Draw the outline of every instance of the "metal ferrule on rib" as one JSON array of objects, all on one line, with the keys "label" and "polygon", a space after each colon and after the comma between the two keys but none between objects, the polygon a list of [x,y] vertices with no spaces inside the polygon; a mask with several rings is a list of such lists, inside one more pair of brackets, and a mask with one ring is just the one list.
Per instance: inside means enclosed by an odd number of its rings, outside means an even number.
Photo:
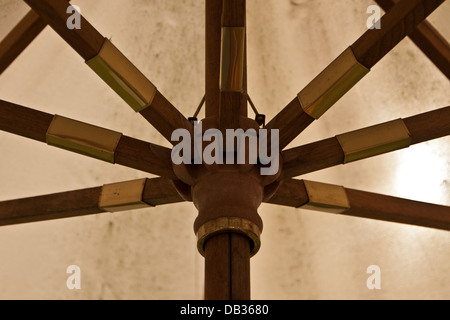
[{"label": "metal ferrule on rib", "polygon": [[411,137],[407,127],[402,119],[396,120],[358,130],[336,136],[342,149],[344,152],[344,163],[346,163],[362,159],[408,147],[411,145]]},{"label": "metal ferrule on rib", "polygon": [[308,197],[308,202],[299,208],[305,209],[325,212],[334,213],[342,213],[350,209],[349,201],[344,187],[336,185],[322,183],[304,180],[304,183]]},{"label": "metal ferrule on rib", "polygon": [[220,86],[221,92],[243,92],[244,65],[245,55],[245,27],[222,27],[222,40],[221,53]]},{"label": "metal ferrule on rib", "polygon": [[57,115],[55,115],[46,133],[46,140],[47,144],[71,151],[85,155],[112,163],[116,163],[114,157],[116,148],[122,136],[122,133],[117,132],[88,124]]},{"label": "metal ferrule on rib", "polygon": [[349,47],[304,88],[298,95],[298,98],[305,113],[318,120],[324,113],[370,71],[357,61],[350,47]]},{"label": "metal ferrule on rib", "polygon": [[209,221],[202,225],[197,232],[197,247],[200,254],[204,256],[205,254],[205,248],[204,248],[206,241],[214,235],[222,233],[239,233],[247,236],[251,241],[251,256],[254,256],[259,250],[261,246],[261,242],[260,238],[261,232],[260,228],[254,223],[246,219],[237,217],[221,217],[210,221]]},{"label": "metal ferrule on rib", "polygon": [[105,39],[101,49],[97,56],[87,61],[86,64],[98,74],[113,90],[137,112],[139,112],[151,105],[155,96],[157,89],[122,53],[107,39]]},{"label": "metal ferrule on rib", "polygon": [[111,212],[115,212],[139,209],[151,207],[154,206],[142,200],[145,186],[147,179],[141,179],[123,182],[103,185],[99,203],[99,208],[105,211]]}]

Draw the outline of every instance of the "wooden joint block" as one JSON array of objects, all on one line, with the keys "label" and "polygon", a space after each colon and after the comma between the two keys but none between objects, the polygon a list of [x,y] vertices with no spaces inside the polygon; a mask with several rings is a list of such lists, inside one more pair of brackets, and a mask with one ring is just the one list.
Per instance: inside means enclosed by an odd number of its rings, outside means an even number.
[{"label": "wooden joint block", "polygon": [[308,197],[309,201],[305,204],[299,207],[302,209],[305,209],[326,212],[333,213],[342,213],[348,210],[350,207],[349,201],[344,187],[335,185],[316,182],[304,180],[304,182]]},{"label": "wooden joint block", "polygon": [[157,89],[108,39],[105,39],[99,54],[85,63],[92,69],[125,101],[138,113],[151,105],[155,96]]},{"label": "wooden joint block", "polygon": [[99,203],[99,208],[105,211],[114,212],[132,210],[145,208],[153,206],[143,200],[143,195],[145,184],[148,179],[139,179],[130,181],[103,185]]},{"label": "wooden joint block", "polygon": [[346,133],[336,136],[342,149],[344,152],[344,163],[346,163],[358,160],[408,147],[411,145],[411,138],[407,127],[402,119],[396,120]]},{"label": "wooden joint block", "polygon": [[315,78],[298,94],[298,98],[305,113],[317,120],[335,103],[370,71],[356,60],[351,48],[348,48],[328,66]]},{"label": "wooden joint block", "polygon": [[46,140],[47,144],[71,151],[85,155],[112,163],[115,163],[115,151],[122,136],[122,133],[117,132],[88,124],[57,115],[55,115],[46,133]]}]

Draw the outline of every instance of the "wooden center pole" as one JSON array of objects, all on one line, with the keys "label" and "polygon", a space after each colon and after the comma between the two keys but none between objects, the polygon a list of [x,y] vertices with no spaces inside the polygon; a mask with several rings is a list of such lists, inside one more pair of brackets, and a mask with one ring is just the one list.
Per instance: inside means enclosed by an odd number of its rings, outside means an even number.
[{"label": "wooden center pole", "polygon": [[221,22],[223,5],[222,0],[206,0],[205,3],[206,12],[205,23],[205,41],[206,39],[205,52],[205,113],[206,117],[217,116],[219,115],[220,101],[220,90],[219,86],[220,70],[221,38]]},{"label": "wooden center pole", "polygon": [[[236,233],[224,233],[213,236],[205,242],[205,300],[250,300],[250,241],[246,236]],[[220,116],[224,114],[223,109],[228,107],[221,101],[220,76],[221,34],[224,8],[229,7],[233,2],[245,5],[245,0],[206,0],[206,86],[205,105],[206,117]],[[245,92],[243,92],[240,103],[242,107],[240,115],[246,115],[246,103]],[[246,72],[244,68],[244,86],[246,91]],[[219,111],[222,104],[222,112]],[[231,109],[225,110],[225,114]]]},{"label": "wooden center pole", "polygon": [[205,245],[205,300],[250,300],[250,242],[246,236],[235,233],[224,233],[215,236],[208,240]]}]

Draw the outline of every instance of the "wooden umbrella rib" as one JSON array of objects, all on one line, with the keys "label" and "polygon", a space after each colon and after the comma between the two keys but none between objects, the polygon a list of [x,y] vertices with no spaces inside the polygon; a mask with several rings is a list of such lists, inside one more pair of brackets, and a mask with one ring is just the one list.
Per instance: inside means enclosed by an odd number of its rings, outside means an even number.
[{"label": "wooden umbrella rib", "polygon": [[0,129],[4,131],[42,142],[46,142],[46,133],[53,119],[53,115],[36,110],[25,107],[2,100],[0,100]]},{"label": "wooden umbrella rib", "polygon": [[[449,80],[450,78],[450,45],[446,39],[441,35],[429,21],[425,20],[419,24],[413,32],[409,34],[409,37],[417,46],[435,65]],[[375,0],[376,3],[386,12],[390,10],[399,0]]]},{"label": "wooden umbrella rib", "polygon": [[[369,29],[300,92],[299,100],[306,89],[307,93],[303,96],[310,96],[312,91],[316,99],[309,101],[312,105],[304,105],[296,99],[283,109],[267,124],[266,129],[280,129],[280,148],[285,148],[292,140],[312,123],[314,119],[317,119],[347,92],[380,60],[405,37],[409,34],[430,14],[445,0],[402,0],[381,18],[382,29]],[[351,60],[355,59],[348,67],[341,70],[342,62]]]},{"label": "wooden umbrella rib", "polygon": [[0,43],[0,75],[10,65],[41,32],[47,25],[33,10],[30,10],[24,17],[6,36]]},{"label": "wooden umbrella rib", "polygon": [[221,25],[216,22],[221,20],[223,7],[222,0],[211,0],[205,2],[205,52],[205,117],[219,116],[220,96],[220,90],[219,86],[220,70],[221,30]]},{"label": "wooden umbrella rib", "polygon": [[158,91],[156,91],[155,96],[151,105],[140,112],[141,115],[160,133],[166,138],[166,140],[173,144],[178,143],[171,140],[171,136],[173,131],[180,128],[185,129],[192,133],[193,131],[193,126],[169,101]]},{"label": "wooden umbrella rib", "polygon": [[115,162],[118,164],[149,173],[170,179],[177,179],[177,178],[172,169],[171,150],[165,147],[154,144],[148,142],[123,135],[118,144],[115,153]]},{"label": "wooden umbrella rib", "polygon": [[[341,164],[344,164],[345,155],[339,140],[335,137],[331,137],[326,139],[282,151],[283,163],[283,170],[279,180],[290,178]],[[409,133],[411,139],[410,143],[411,145],[450,135],[450,106],[402,119]]]},{"label": "wooden umbrella rib", "polygon": [[405,37],[412,33],[418,25],[440,5],[446,0],[402,0],[397,3],[382,17],[381,22],[382,28],[378,29],[371,29],[365,32],[351,47],[358,61],[370,69],[379,61],[394,47]]},{"label": "wooden umbrella rib", "polygon": [[222,17],[221,22],[222,28],[221,35],[220,82],[220,100],[219,123],[220,129],[237,129],[240,125],[239,120],[241,115],[247,115],[246,82],[246,0],[223,0]]},{"label": "wooden umbrella rib", "polygon": [[[95,187],[65,192],[0,202],[0,226],[43,221],[82,216],[101,213],[108,212],[108,209],[102,207],[102,197],[106,186]],[[180,196],[169,179],[161,178],[155,178],[153,179],[144,179],[142,194],[138,195],[143,204],[148,204],[142,208],[160,205],[180,202],[184,201]],[[118,206],[114,212],[131,210],[130,203],[124,203],[122,207]],[[128,187],[133,181],[111,184],[112,186],[124,184]],[[116,189],[112,189],[117,193],[117,186]]]},{"label": "wooden umbrella rib", "polygon": [[[345,206],[340,205],[339,214],[345,215],[413,225],[433,228],[445,230],[450,230],[450,207],[446,206],[405,199],[386,195],[346,188],[339,186],[313,182],[317,188],[311,191],[307,185],[312,183],[304,180],[300,180],[290,179],[283,182],[279,189],[272,198],[266,201],[268,203],[312,210],[328,212],[333,207],[334,203],[345,203]],[[340,190],[340,193],[334,192],[336,190]],[[331,196],[330,187],[333,193]]]},{"label": "wooden umbrella rib", "polygon": [[350,204],[350,209],[342,214],[346,215],[399,223],[427,227],[450,231],[450,207],[405,199],[368,192],[345,188]]},{"label": "wooden umbrella rib", "polygon": [[411,135],[412,142],[410,143],[414,144],[428,141],[433,139],[440,138],[445,136],[450,135],[450,106],[430,111],[403,119]]},{"label": "wooden umbrella rib", "polygon": [[304,111],[302,107],[298,98],[296,97],[280,112],[266,125],[266,129],[270,130],[273,129],[279,129],[279,145],[280,149],[284,149],[296,136],[306,129],[309,125],[313,123],[315,119]]},{"label": "wooden umbrella rib", "polygon": [[305,185],[302,180],[292,179],[287,179],[282,181],[279,187],[273,196],[264,201],[267,203],[278,205],[291,207],[298,208],[302,206],[307,203],[309,199],[308,196]]},{"label": "wooden umbrella rib", "polygon": [[102,188],[99,187],[75,191],[65,192],[54,194],[27,198],[0,202],[0,226],[59,219],[100,213],[105,212],[98,207],[98,202]]},{"label": "wooden umbrella rib", "polygon": [[[123,135],[122,135],[114,151],[115,163],[171,179],[176,179],[171,162],[171,150],[167,148]],[[54,115],[39,111],[5,101],[0,100],[0,130],[15,134],[38,141],[47,143],[47,135],[49,128],[53,121]]]},{"label": "wooden umbrella rib", "polygon": [[[48,24],[33,10],[30,10],[21,20],[6,36],[0,43],[0,74],[20,55],[41,32]],[[65,0],[69,2],[71,0]]]},{"label": "wooden umbrella rib", "polygon": [[[51,1],[47,0],[23,0],[47,23],[83,58],[96,73],[134,109],[138,112],[164,136],[170,143],[173,130],[180,128],[192,130],[192,125],[153,85],[128,59],[103,36],[80,14],[82,28],[67,29],[66,22],[68,16],[66,12],[68,3],[64,0]],[[149,91],[154,93],[147,97]],[[106,52],[101,50],[106,46]]]},{"label": "wooden umbrella rib", "polygon": [[165,178],[160,177],[158,178],[147,179],[144,187],[142,199],[153,206],[155,206],[184,202],[185,201],[180,195],[174,186],[173,180]]},{"label": "wooden umbrella rib", "polygon": [[68,29],[66,23],[69,16],[67,13],[68,2],[64,0],[51,1],[49,0],[24,0],[31,8],[65,40],[84,60],[88,60],[96,56],[100,50],[104,41],[104,37],[80,14],[80,22],[83,28],[77,29],[78,28]]},{"label": "wooden umbrella rib", "polygon": [[447,78],[450,80],[450,44],[429,22],[425,21],[424,22],[417,27],[417,28],[409,37]]}]

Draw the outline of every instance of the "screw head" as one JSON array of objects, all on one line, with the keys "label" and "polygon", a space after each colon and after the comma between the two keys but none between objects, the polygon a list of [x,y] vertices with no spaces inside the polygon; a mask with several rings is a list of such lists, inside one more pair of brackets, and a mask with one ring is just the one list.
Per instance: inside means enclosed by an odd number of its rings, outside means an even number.
[{"label": "screw head", "polygon": [[264,126],[266,121],[266,116],[263,114],[257,114],[255,117],[255,121],[257,122],[259,126]]},{"label": "screw head", "polygon": [[192,123],[193,124],[195,123],[193,122],[198,122],[198,118],[194,117],[188,117],[188,121]]}]

